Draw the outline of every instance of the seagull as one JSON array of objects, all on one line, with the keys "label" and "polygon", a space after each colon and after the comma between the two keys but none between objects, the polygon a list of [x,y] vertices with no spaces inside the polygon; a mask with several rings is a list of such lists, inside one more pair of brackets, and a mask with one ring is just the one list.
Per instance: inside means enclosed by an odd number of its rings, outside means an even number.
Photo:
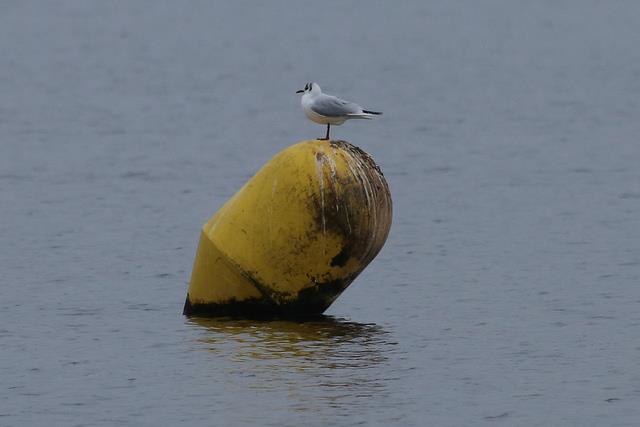
[{"label": "seagull", "polygon": [[303,89],[297,91],[296,93],[302,93],[301,102],[302,108],[307,118],[316,123],[327,125],[327,132],[324,140],[329,140],[330,125],[340,125],[348,119],[370,119],[374,116],[383,114],[380,112],[366,110],[358,104],[344,100],[334,96],[322,93],[320,86],[316,83],[307,83]]}]

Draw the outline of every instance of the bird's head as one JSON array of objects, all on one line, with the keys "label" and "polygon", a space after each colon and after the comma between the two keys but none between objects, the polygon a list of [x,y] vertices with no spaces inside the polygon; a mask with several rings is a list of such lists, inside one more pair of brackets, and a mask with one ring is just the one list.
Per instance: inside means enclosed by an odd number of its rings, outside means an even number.
[{"label": "bird's head", "polygon": [[311,93],[316,94],[321,92],[320,86],[316,83],[311,82],[313,83],[307,83],[303,89],[296,91],[296,93],[300,93],[304,94]]}]

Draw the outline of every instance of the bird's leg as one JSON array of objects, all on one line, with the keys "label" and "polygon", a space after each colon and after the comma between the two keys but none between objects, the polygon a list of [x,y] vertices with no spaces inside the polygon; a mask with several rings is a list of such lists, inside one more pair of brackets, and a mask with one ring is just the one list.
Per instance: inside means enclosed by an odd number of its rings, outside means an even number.
[{"label": "bird's leg", "polygon": [[328,122],[327,126],[327,130],[326,137],[323,139],[328,140],[329,140],[330,125]]}]

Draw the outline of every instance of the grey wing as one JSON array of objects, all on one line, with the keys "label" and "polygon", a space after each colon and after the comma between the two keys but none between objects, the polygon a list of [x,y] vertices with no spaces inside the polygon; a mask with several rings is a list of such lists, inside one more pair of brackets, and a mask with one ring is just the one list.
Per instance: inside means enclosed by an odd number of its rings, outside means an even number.
[{"label": "grey wing", "polygon": [[350,114],[357,114],[362,113],[362,107],[354,103],[332,96],[323,95],[314,100],[311,106],[311,110],[316,113],[326,117],[341,117]]}]

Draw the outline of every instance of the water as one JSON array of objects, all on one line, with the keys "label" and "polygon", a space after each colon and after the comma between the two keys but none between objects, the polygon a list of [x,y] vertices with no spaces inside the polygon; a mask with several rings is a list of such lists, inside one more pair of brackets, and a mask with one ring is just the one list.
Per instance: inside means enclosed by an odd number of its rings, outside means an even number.
[{"label": "water", "polygon": [[[632,1],[512,1],[300,2],[177,3],[168,1],[98,2],[4,1],[0,10],[0,426],[127,425],[516,425],[635,426],[640,418],[640,54],[640,4]],[[181,313],[201,225],[273,154],[300,140],[322,135],[325,129],[304,119],[294,92],[313,79],[327,90],[386,113],[378,121],[347,123],[332,132],[370,152],[385,171],[394,199],[394,223],[385,249],[317,323],[185,319]]]}]

